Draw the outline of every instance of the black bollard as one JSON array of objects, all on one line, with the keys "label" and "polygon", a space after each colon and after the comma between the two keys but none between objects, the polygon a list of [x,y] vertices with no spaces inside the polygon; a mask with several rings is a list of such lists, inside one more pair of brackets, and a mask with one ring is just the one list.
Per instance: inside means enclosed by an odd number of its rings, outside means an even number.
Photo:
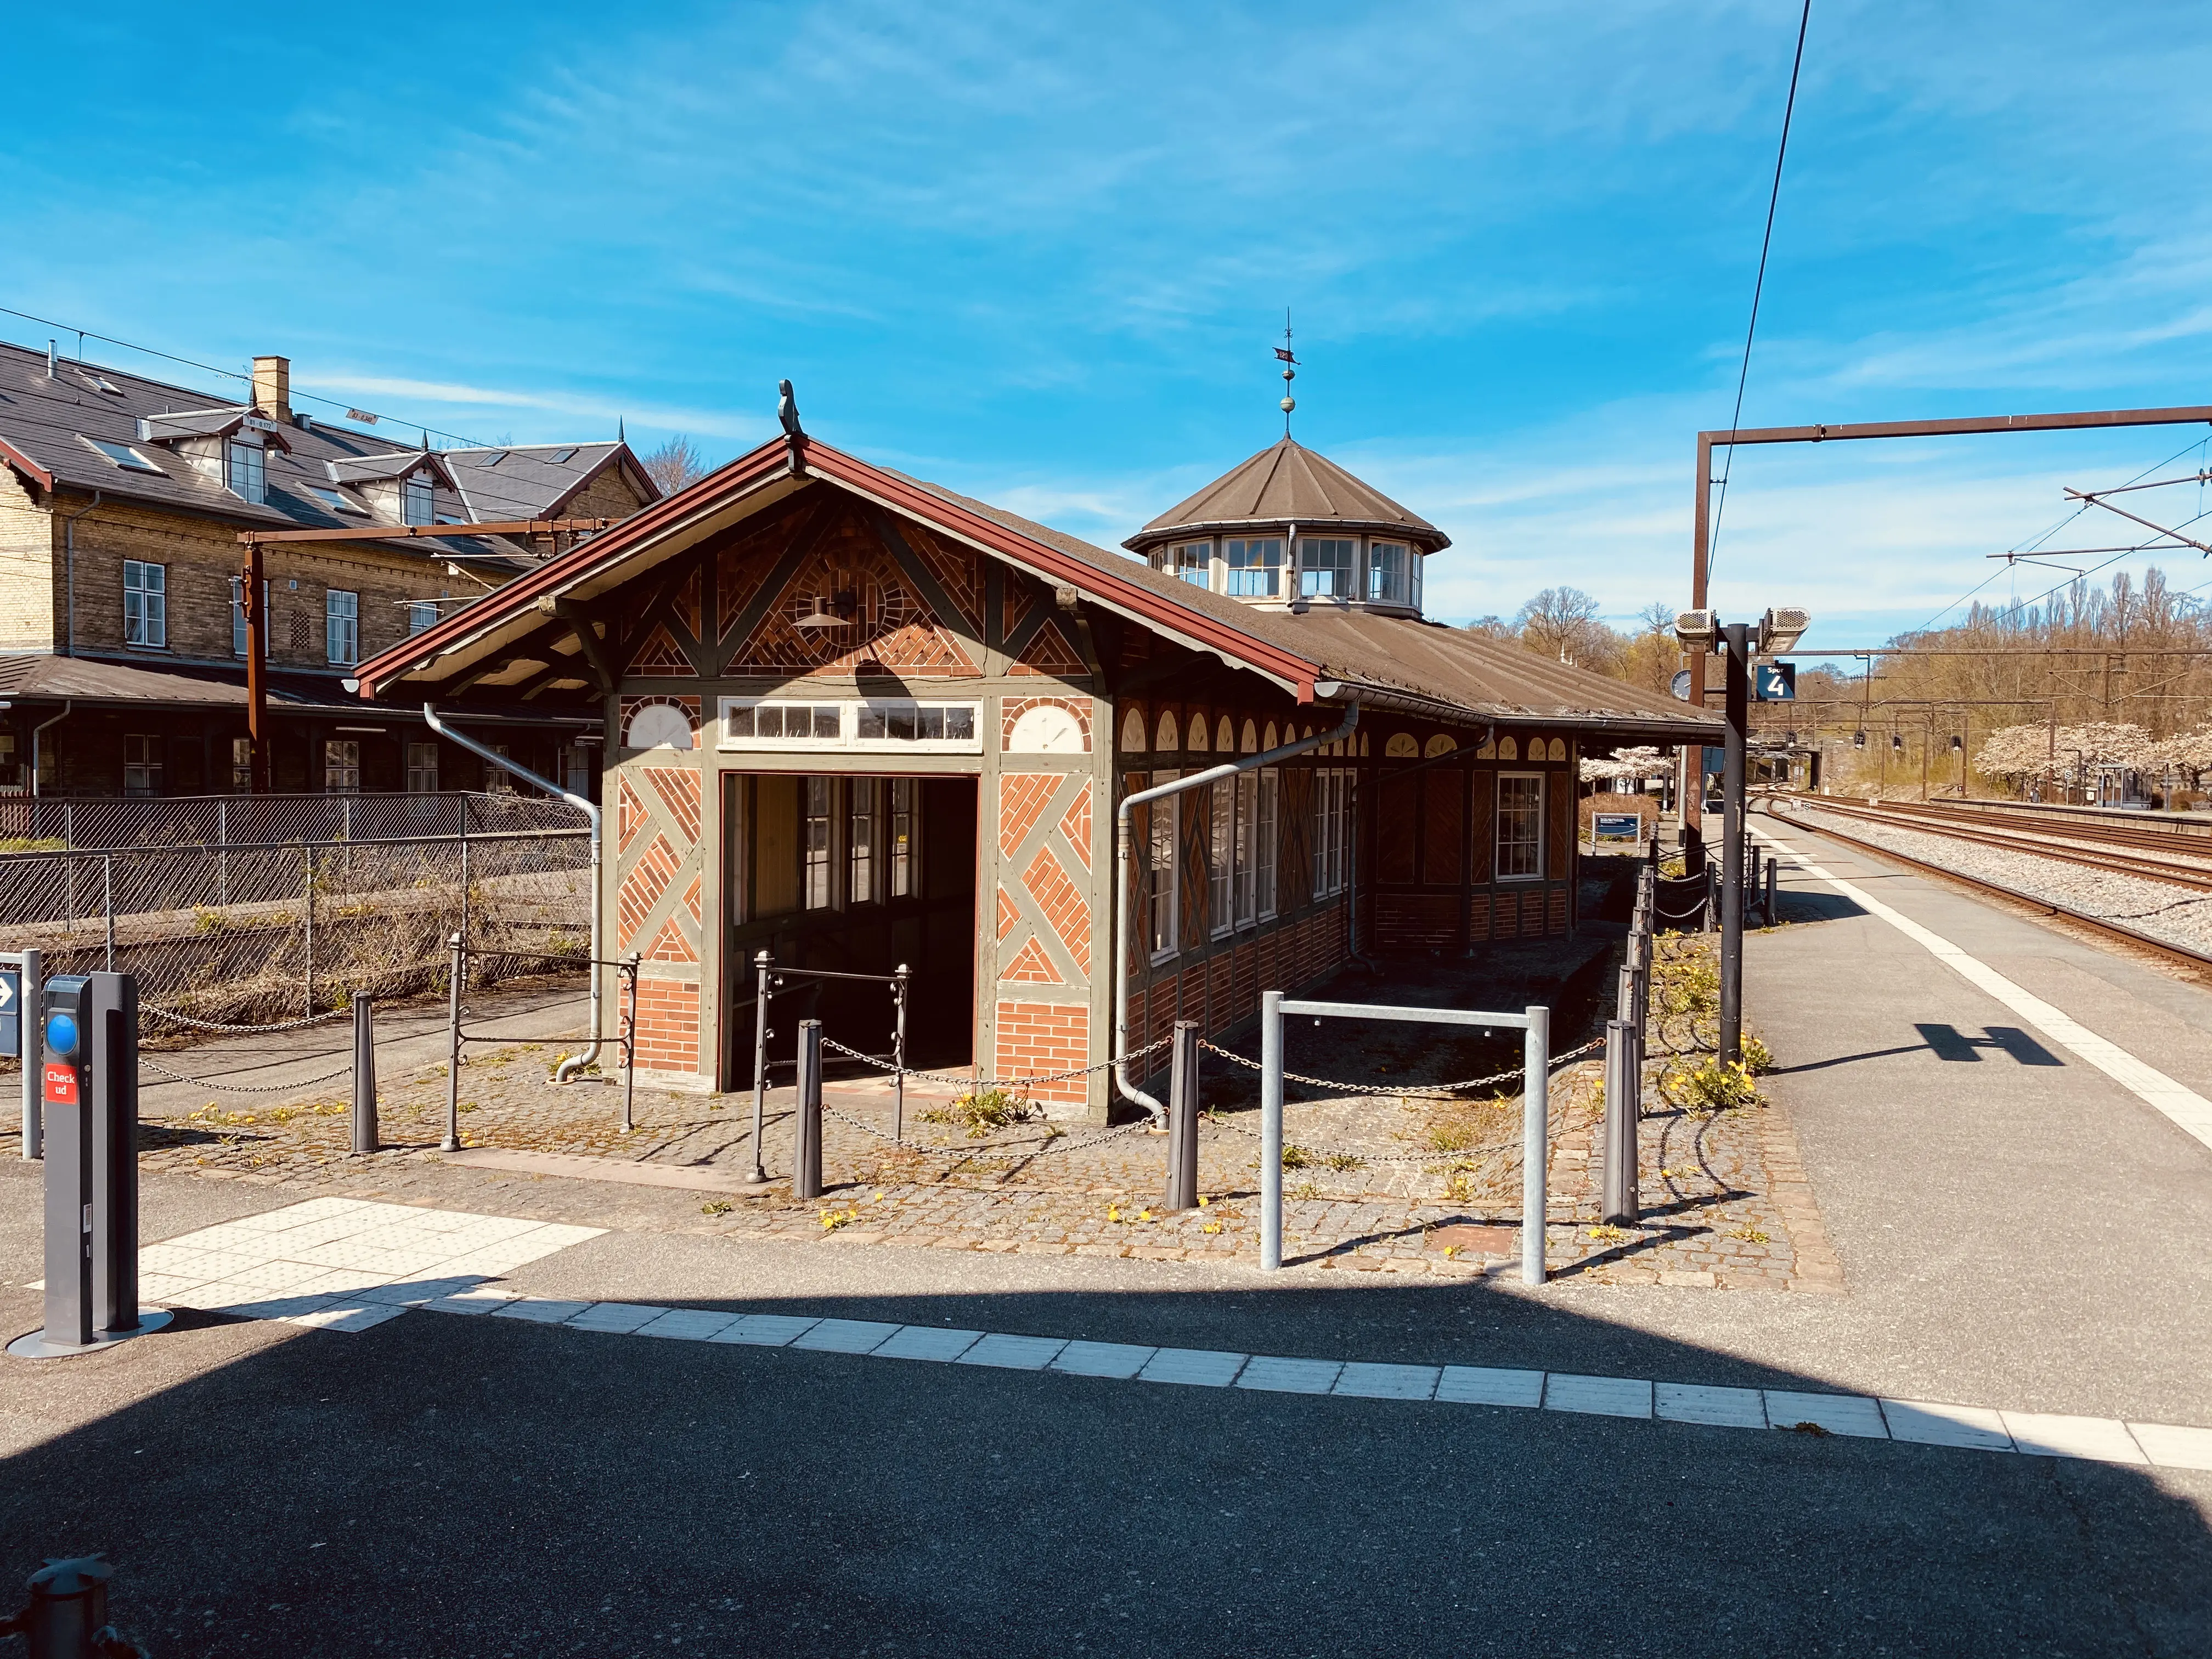
[{"label": "black bollard", "polygon": [[823,1191],[822,1155],[822,1091],[821,1021],[811,1019],[799,1022],[797,1051],[797,1106],[795,1113],[795,1141],[792,1192],[793,1198],[809,1200],[818,1198]]},{"label": "black bollard", "polygon": [[355,1153],[374,1153],[380,1150],[374,1049],[372,997],[368,991],[357,990],[352,995],[354,1046],[353,1053],[352,1150]]},{"label": "black bollard", "polygon": [[1165,1208],[1171,1211],[1188,1210],[1197,1206],[1197,1130],[1199,1113],[1199,1024],[1190,1021],[1177,1021],[1173,1029],[1170,1096],[1168,1103],[1169,1165]]}]

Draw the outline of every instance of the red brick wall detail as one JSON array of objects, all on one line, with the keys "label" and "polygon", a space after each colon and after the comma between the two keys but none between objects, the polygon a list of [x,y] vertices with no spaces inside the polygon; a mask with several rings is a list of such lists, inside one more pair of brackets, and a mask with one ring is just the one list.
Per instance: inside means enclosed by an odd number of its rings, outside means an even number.
[{"label": "red brick wall detail", "polygon": [[[992,1073],[1001,1079],[1029,1077],[1083,1067],[1088,1064],[1089,1012],[1084,1006],[1000,1000],[996,1006],[996,1046]],[[1087,1079],[1079,1076],[1034,1085],[1028,1091],[1038,1100],[1079,1103],[1087,1100]]]},{"label": "red brick wall detail", "polygon": [[1089,669],[1060,631],[1055,623],[1048,622],[1039,629],[1007,671],[1010,676],[1041,675],[1063,678],[1085,675]]},{"label": "red brick wall detail", "polygon": [[649,816],[635,793],[628,776],[624,775],[620,778],[617,798],[617,854],[627,854],[633,836],[648,820]]},{"label": "red brick wall detail", "polygon": [[1082,975],[1089,975],[1091,953],[1091,913],[1085,897],[1048,848],[1040,847],[1024,873],[1023,882],[1070,953]]},{"label": "red brick wall detail", "polygon": [[997,938],[1002,941],[1020,921],[1020,915],[1017,903],[1001,887],[997,892]]},{"label": "red brick wall detail", "polygon": [[651,677],[696,677],[696,668],[665,626],[656,626],[628,664],[626,672],[634,675]]},{"label": "red brick wall detail", "polygon": [[632,872],[623,879],[617,896],[618,945],[628,945],[642,927],[647,917],[679,869],[679,861],[665,837],[656,836]]},{"label": "red brick wall detail", "polygon": [[644,768],[643,776],[665,805],[689,845],[696,845],[700,836],[702,778],[699,769],[690,768]]},{"label": "red brick wall detail", "polygon": [[684,902],[695,923],[702,920],[702,900],[703,877],[695,877],[684,896]]},{"label": "red brick wall detail", "polygon": [[701,696],[684,695],[655,695],[623,697],[620,705],[620,739],[626,747],[631,719],[639,708],[648,704],[664,704],[681,709],[687,717],[691,729],[695,748],[698,744],[702,729],[702,705]]},{"label": "red brick wall detail", "polygon": [[1087,870],[1091,866],[1092,851],[1091,842],[1091,789],[1086,786],[1079,793],[1076,799],[1061,818],[1060,828],[1073,852]]},{"label": "red brick wall detail", "polygon": [[999,974],[1000,981],[1059,984],[1062,982],[1060,975],[1054,970],[1039,939],[1033,935],[1021,948],[1012,963]]},{"label": "red brick wall detail", "polygon": [[690,981],[640,977],[636,1024],[637,1061],[641,1069],[683,1073],[697,1072],[700,1021],[699,986]]},{"label": "red brick wall detail", "polygon": [[1075,718],[1083,733],[1085,753],[1091,752],[1092,746],[1089,705],[1088,702],[1052,697],[1018,698],[1002,698],[1002,750],[1010,744],[1015,726],[1021,715],[1031,708],[1044,704],[1050,704],[1065,709]]},{"label": "red brick wall detail", "polygon": [[682,963],[695,963],[697,960],[696,954],[687,941],[678,921],[672,917],[665,922],[648,948],[641,953],[644,960]]},{"label": "red brick wall detail", "polygon": [[1061,774],[1006,773],[1000,778],[999,837],[1002,854],[1011,858],[1040,818],[1061,780]]}]

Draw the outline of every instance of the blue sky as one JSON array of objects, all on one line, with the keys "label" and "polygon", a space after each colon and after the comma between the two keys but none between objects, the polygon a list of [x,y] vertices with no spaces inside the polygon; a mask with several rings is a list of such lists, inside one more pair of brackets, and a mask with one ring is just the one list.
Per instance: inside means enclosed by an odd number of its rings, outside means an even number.
[{"label": "blue sky", "polygon": [[[768,435],[780,375],[822,437],[1109,544],[1279,433],[1271,346],[1292,306],[1304,361],[1296,433],[1446,527],[1456,546],[1431,567],[1431,609],[1452,619],[1511,610],[1536,586],[1571,580],[1624,619],[1650,600],[1685,603],[1694,432],[1727,423],[1797,15],[1794,3],[1674,3],[928,9],[854,0],[835,6],[474,7],[372,21],[349,11],[41,8],[11,21],[11,92],[0,111],[12,230],[0,243],[0,303],[223,365],[283,351],[303,387],[467,435],[516,441],[688,430],[718,459]],[[2179,5],[2010,3],[1901,7],[1816,0],[1746,424],[2212,401],[2212,217],[2195,173],[2211,121],[2202,13]],[[1747,453],[1721,533],[1715,598],[1735,614],[1795,600],[1840,645],[1922,623],[2063,514],[2061,489],[2129,477],[2204,435],[2201,429]],[[1994,579],[1984,596],[2039,592],[2033,570]],[[2212,580],[2194,555],[2166,564],[2180,586]],[[48,329],[0,318],[0,333],[42,345]],[[2116,543],[2085,521],[2051,545]]]}]

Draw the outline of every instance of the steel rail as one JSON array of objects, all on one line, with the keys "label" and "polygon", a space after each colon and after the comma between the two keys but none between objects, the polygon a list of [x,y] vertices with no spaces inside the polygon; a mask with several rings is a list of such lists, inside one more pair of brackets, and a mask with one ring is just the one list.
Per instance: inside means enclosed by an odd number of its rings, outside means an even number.
[{"label": "steel rail", "polygon": [[1828,826],[1808,823],[1778,809],[1771,799],[1762,799],[1753,803],[1753,808],[1807,834],[1826,836],[1886,859],[2110,935],[2191,968],[2212,978],[2212,956],[2148,934],[2111,919],[2075,908],[1928,860]]},{"label": "steel rail", "polygon": [[2212,864],[2180,862],[2116,850],[2106,852],[2041,836],[2009,831],[1988,823],[1969,823],[1937,812],[1923,814],[1911,809],[1870,808],[1826,799],[1811,805],[1811,809],[1960,841],[1968,844],[2063,861],[2109,872],[2212,890]]}]

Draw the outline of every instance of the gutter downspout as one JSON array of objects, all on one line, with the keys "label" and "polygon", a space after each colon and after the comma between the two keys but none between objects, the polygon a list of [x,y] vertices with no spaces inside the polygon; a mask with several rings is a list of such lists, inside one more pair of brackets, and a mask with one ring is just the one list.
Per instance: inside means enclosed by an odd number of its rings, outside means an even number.
[{"label": "gutter downspout", "polygon": [[[1182,793],[1244,772],[1271,765],[1354,734],[1360,710],[1356,699],[1346,705],[1344,720],[1338,728],[1126,796],[1117,806],[1115,846],[1115,946],[1118,951],[1115,973],[1114,1082],[1125,1098],[1145,1108],[1157,1121],[1165,1117],[1162,1104],[1134,1085],[1127,1073],[1129,975],[1127,956],[1131,933],[1130,870],[1133,848],[1133,811],[1137,805]],[[1340,683],[1319,682],[1314,689],[1317,696],[1334,697],[1343,690]]]},{"label": "gutter downspout", "polygon": [[62,720],[73,710],[73,701],[65,700],[62,710],[55,715],[34,726],[31,732],[30,754],[32,772],[31,793],[34,799],[40,796],[39,777],[40,737],[46,729]]},{"label": "gutter downspout", "polygon": [[589,951],[592,961],[589,984],[592,1035],[587,1050],[561,1061],[555,1073],[556,1084],[567,1083],[577,1073],[597,1061],[603,1047],[601,963],[603,817],[600,807],[585,798],[562,788],[444,723],[431,703],[422,707],[422,718],[434,733],[585,812],[589,819],[592,885]]},{"label": "gutter downspout", "polygon": [[75,657],[74,526],[77,520],[96,508],[101,502],[103,490],[95,488],[91,500],[85,507],[64,519],[66,607],[65,623],[66,655]]}]

